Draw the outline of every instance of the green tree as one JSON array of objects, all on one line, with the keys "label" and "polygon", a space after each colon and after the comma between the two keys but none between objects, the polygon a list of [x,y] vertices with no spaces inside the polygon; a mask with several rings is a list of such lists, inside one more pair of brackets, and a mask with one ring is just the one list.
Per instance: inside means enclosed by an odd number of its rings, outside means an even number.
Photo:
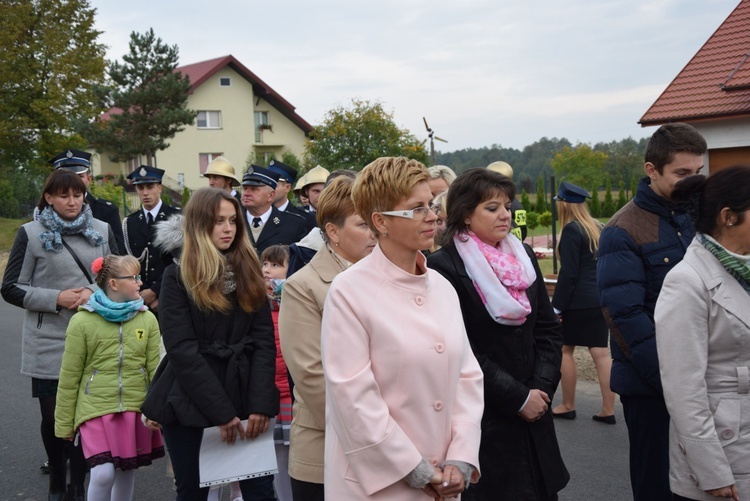
[{"label": "green tree", "polygon": [[634,175],[633,175],[630,180],[630,196],[631,200],[635,196],[639,180],[638,176]]},{"label": "green tree", "polygon": [[591,192],[592,197],[589,203],[589,207],[591,215],[596,218],[601,217],[601,207],[600,203],[599,198],[598,186],[595,185],[592,189]]},{"label": "green tree", "polygon": [[533,230],[537,228],[539,224],[539,220],[540,214],[534,211],[530,211],[526,213],[527,221],[527,226],[528,230]]},{"label": "green tree", "polygon": [[535,209],[534,209],[539,215],[547,211],[546,195],[544,183],[544,179],[539,175],[537,182],[537,195]]},{"label": "green tree", "polygon": [[149,165],[157,165],[155,152],[166,149],[169,145],[168,140],[195,121],[196,111],[186,109],[190,84],[188,76],[175,71],[178,64],[178,49],[176,45],[168,46],[150,30],[142,35],[132,31],[130,36],[129,53],[123,56],[123,64],[116,61],[108,63],[108,84],[95,88],[102,101],[110,109],[110,113],[91,122],[79,123],[79,130],[98,151],[109,151],[113,161],[126,161],[141,154]]},{"label": "green tree", "polygon": [[527,212],[527,213],[532,210],[532,208],[530,200],[526,191],[526,189],[522,189],[521,194],[521,203],[523,207]]},{"label": "green tree", "polygon": [[302,166],[300,161],[293,153],[289,151],[285,151],[282,155],[281,161],[286,164],[292,167],[300,173]]},{"label": "green tree", "polygon": [[625,191],[625,189],[621,189],[618,194],[617,205],[617,210],[618,210],[624,206],[627,202],[627,197]]},{"label": "green tree", "polygon": [[91,118],[99,114],[102,110],[92,89],[104,79],[105,62],[104,57],[106,47],[97,41],[101,33],[94,28],[95,11],[87,0],[15,0],[0,3],[0,165],[44,165],[46,160],[65,148],[85,146],[85,141],[71,134],[71,120],[81,117]]},{"label": "green tree", "polygon": [[612,185],[609,177],[606,182],[606,190],[604,198],[604,202],[601,208],[601,216],[609,218],[615,213],[616,209],[612,192]]},{"label": "green tree", "polygon": [[607,155],[600,151],[594,151],[588,144],[578,144],[575,148],[565,147],[559,152],[554,155],[551,164],[558,179],[567,181],[581,186],[594,184],[597,187],[601,185],[605,175],[604,166],[607,159]]},{"label": "green tree", "polygon": [[406,129],[402,129],[394,123],[393,114],[386,111],[381,103],[364,100],[353,99],[349,107],[339,106],[328,111],[321,124],[314,127],[310,134],[310,139],[305,146],[306,163],[314,165],[319,164],[330,171],[338,169],[351,169],[360,170],[378,157],[387,156],[405,156],[429,164],[429,157],[423,143],[419,141]]}]

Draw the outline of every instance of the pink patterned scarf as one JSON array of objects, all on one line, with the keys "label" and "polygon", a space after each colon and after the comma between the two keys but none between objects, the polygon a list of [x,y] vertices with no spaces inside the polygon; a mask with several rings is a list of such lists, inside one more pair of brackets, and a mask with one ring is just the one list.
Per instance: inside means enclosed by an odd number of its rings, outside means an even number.
[{"label": "pink patterned scarf", "polygon": [[509,235],[496,247],[492,247],[479,239],[471,230],[454,236],[454,242],[468,273],[482,301],[492,318],[498,323],[506,325],[522,325],[532,310],[526,293],[526,289],[537,279],[533,265],[522,244],[515,236]]}]

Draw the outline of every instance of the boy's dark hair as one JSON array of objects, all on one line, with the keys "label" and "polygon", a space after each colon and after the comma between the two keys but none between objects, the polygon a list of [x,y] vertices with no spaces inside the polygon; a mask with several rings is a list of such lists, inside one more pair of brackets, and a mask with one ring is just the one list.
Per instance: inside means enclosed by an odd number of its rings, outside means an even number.
[{"label": "boy's dark hair", "polygon": [[283,266],[287,264],[289,260],[289,245],[273,245],[268,247],[262,252],[260,260],[261,264],[265,261]]},{"label": "boy's dark hair", "polygon": [[659,174],[663,174],[664,166],[673,161],[675,153],[689,153],[697,155],[703,155],[707,150],[707,143],[700,133],[692,126],[688,124],[678,122],[663,125],[656,130],[649,140],[645,153],[645,162],[653,164]]}]

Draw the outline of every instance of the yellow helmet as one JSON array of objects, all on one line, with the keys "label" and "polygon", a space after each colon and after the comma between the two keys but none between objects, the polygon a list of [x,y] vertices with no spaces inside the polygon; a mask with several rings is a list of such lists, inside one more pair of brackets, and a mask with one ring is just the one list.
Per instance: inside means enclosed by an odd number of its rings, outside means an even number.
[{"label": "yellow helmet", "polygon": [[506,177],[513,178],[513,169],[509,163],[502,161],[496,161],[488,165],[487,168],[488,169],[506,176]]},{"label": "yellow helmet", "polygon": [[304,181],[301,186],[301,190],[302,194],[306,196],[307,192],[305,188],[313,184],[323,183],[324,184],[330,174],[328,170],[319,165],[318,165],[306,173],[304,177],[303,176]]},{"label": "yellow helmet", "polygon": [[302,175],[297,181],[293,189],[293,192],[298,195],[303,186],[305,185],[306,181],[306,175]]},{"label": "yellow helmet", "polygon": [[232,186],[239,185],[242,183],[235,173],[235,168],[229,160],[223,156],[219,156],[214,158],[207,168],[205,172],[202,176],[204,177],[208,175],[216,175],[226,177],[232,179]]}]

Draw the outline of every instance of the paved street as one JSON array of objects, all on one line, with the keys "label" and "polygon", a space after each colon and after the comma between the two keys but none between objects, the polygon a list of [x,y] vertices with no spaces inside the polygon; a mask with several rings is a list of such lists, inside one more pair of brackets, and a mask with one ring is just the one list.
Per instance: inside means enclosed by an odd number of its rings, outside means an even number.
[{"label": "paved street", "polygon": [[[47,476],[39,473],[39,466],[45,456],[39,433],[39,412],[36,400],[31,398],[30,379],[20,375],[20,336],[23,311],[0,300],[0,347],[0,442],[0,501],[41,501],[47,498]],[[599,403],[598,384],[580,381],[577,394],[578,419],[571,421],[557,421],[557,431],[563,455],[571,475],[571,480],[567,488],[560,493],[561,501],[598,500],[615,501],[632,499],[628,480],[626,431],[619,402],[617,406],[618,425],[606,425],[592,421],[591,416],[597,412]],[[170,480],[165,476],[166,460],[159,460],[150,467],[138,469],[134,500],[139,501],[162,501],[174,498]]]}]

